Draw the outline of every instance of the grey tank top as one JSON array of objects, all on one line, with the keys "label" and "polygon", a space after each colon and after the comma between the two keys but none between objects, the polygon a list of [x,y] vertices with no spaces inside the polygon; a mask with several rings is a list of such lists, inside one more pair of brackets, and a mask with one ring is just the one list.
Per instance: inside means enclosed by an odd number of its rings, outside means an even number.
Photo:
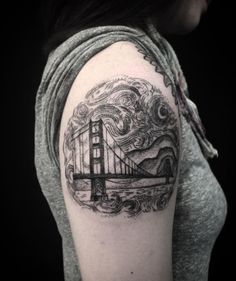
[{"label": "grey tank top", "polygon": [[67,96],[74,80],[87,61],[98,52],[118,41],[129,41],[135,43],[141,52],[143,50],[146,55],[146,59],[151,59],[157,71],[163,74],[165,79],[177,94],[177,102],[180,112],[183,151],[180,163],[180,171],[173,231],[173,272],[175,281],[206,281],[208,277],[208,270],[211,253],[214,243],[225,221],[227,206],[224,194],[208,163],[207,159],[217,156],[217,151],[207,139],[195,104],[189,99],[187,85],[179,63],[173,50],[169,44],[157,31],[154,26],[150,25],[147,31],[125,26],[106,26],[87,29],[79,32],[68,39],[49,55],[38,91],[36,99],[35,148],[35,162],[38,180],[57,223],[58,228],[62,238],[65,280],[70,281],[82,280],[81,277],[63,197],[60,180],[59,155],[59,130],[61,117]]}]

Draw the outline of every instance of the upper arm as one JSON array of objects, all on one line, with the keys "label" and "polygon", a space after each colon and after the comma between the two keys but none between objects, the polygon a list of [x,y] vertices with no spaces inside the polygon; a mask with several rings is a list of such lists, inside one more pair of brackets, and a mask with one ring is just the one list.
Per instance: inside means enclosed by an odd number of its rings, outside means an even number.
[{"label": "upper arm", "polygon": [[60,138],[60,150],[61,178],[64,196],[83,279],[84,281],[145,280],[152,281],[156,280],[167,281],[171,280],[171,272],[172,230],[176,193],[176,185],[178,177],[178,165],[181,152],[179,114],[170,87],[165,85],[162,75],[156,72],[152,65],[144,60],[142,56],[131,43],[117,43],[97,55],[87,63],[78,75],[70,91],[65,107],[61,123]]}]

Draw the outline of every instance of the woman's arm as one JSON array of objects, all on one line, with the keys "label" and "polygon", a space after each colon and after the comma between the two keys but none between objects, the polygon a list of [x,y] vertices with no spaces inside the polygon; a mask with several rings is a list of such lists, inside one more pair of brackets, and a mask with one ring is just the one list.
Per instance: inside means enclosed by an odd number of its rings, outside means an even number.
[{"label": "woman's arm", "polygon": [[145,61],[134,45],[127,42],[120,42],[114,44],[95,56],[86,64],[78,75],[70,91],[64,110],[60,133],[60,149],[61,179],[64,196],[82,276],[83,281],[155,281],[172,281],[172,229],[176,195],[176,184],[178,180],[179,162],[181,152],[179,114],[170,87],[166,86],[162,75],[156,72],[153,66],[149,62]]}]

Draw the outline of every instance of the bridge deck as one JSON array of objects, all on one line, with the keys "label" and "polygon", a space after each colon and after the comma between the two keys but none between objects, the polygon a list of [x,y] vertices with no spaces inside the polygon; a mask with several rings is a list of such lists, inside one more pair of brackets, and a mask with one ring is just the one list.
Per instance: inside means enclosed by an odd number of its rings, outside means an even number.
[{"label": "bridge deck", "polygon": [[112,179],[119,179],[142,178],[165,178],[162,176],[155,175],[151,175],[133,174],[111,174],[107,173],[109,174],[74,174],[73,177],[74,180],[81,179],[93,179],[97,178]]}]

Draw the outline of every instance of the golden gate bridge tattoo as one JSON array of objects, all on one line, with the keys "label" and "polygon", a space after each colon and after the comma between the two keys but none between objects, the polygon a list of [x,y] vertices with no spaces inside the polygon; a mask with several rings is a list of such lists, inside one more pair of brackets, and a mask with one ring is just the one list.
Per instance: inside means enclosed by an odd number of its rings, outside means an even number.
[{"label": "golden gate bridge tattoo", "polygon": [[[67,184],[74,199],[82,206],[104,214],[115,215],[123,211],[133,216],[143,212],[155,211],[164,209],[167,205],[172,193],[177,171],[178,143],[176,132],[176,120],[171,109],[161,96],[159,90],[154,93],[145,92],[149,101],[151,96],[159,97],[153,102],[157,108],[156,117],[164,118],[148,128],[139,127],[132,130],[131,126],[125,131],[117,130],[118,119],[116,118],[118,113],[126,112],[124,120],[131,122],[136,119],[134,112],[137,116],[143,109],[136,104],[128,102],[139,100],[141,96],[137,89],[141,90],[140,86],[147,84],[149,82],[139,79],[123,77],[106,84],[102,84],[97,87],[86,96],[87,102],[79,104],[76,109],[65,134],[64,152],[65,158]],[[136,139],[142,135],[139,131],[145,128],[147,134],[157,135],[149,138],[149,143],[134,145]],[[109,89],[105,95],[100,89]],[[125,100],[126,108],[120,101]],[[132,100],[126,99],[131,96]],[[155,101],[159,101],[158,105]],[[130,120],[127,116],[131,116]]]}]

